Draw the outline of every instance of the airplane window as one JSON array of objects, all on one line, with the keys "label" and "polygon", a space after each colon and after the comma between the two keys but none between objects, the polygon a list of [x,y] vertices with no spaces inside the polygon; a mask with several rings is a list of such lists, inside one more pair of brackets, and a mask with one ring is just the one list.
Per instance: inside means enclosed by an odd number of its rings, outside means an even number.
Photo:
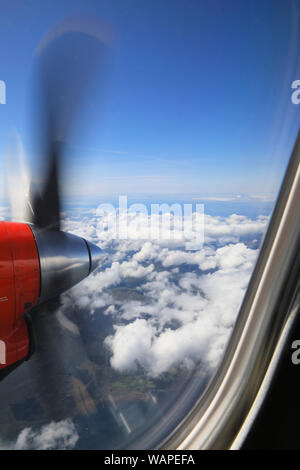
[{"label": "airplane window", "polygon": [[[47,229],[50,218],[56,228],[83,238],[103,251],[89,276],[66,291],[42,302],[31,311],[35,353],[0,381],[0,449],[157,449],[182,420],[216,374],[235,323],[263,240],[300,125],[299,5],[291,0],[220,1],[178,0],[53,1],[49,2],[4,0],[0,7],[0,165],[1,179],[0,220],[25,220]],[[59,221],[54,215],[60,206]]]}]

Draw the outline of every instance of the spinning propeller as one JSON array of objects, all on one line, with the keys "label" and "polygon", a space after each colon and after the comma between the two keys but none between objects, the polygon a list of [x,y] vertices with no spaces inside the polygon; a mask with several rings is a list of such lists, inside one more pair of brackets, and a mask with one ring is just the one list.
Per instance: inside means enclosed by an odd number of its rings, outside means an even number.
[{"label": "spinning propeller", "polygon": [[[40,156],[33,175],[30,179],[23,168],[23,192],[14,186],[9,188],[11,194],[21,194],[21,205],[12,200],[12,208],[23,206],[24,210],[22,215],[12,213],[12,222],[4,221],[0,223],[0,380],[32,355],[34,347],[34,336],[39,344],[43,344],[43,335],[51,326],[48,321],[51,308],[45,303],[54,299],[84,279],[100,265],[103,254],[100,248],[84,239],[61,230],[61,169],[65,154],[65,147],[70,143],[75,121],[79,114],[86,93],[90,85],[96,69],[101,67],[106,49],[110,42],[109,32],[95,21],[80,18],[68,20],[58,25],[41,41],[36,50],[34,59],[35,93],[38,92],[38,97],[33,103],[38,105],[32,114],[38,131],[34,134],[38,137],[36,153]],[[8,184],[15,183],[13,176],[18,170],[10,164],[7,180]],[[19,154],[19,163],[23,162]],[[17,152],[21,150],[18,144]]]}]

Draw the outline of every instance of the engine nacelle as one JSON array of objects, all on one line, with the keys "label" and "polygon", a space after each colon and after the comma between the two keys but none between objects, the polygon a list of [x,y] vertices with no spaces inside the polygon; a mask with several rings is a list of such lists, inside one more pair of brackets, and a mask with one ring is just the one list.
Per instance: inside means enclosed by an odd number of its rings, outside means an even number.
[{"label": "engine nacelle", "polygon": [[29,358],[31,354],[31,344],[30,323],[28,314],[33,307],[64,292],[75,285],[89,275],[99,264],[103,255],[101,249],[80,237],[60,231],[50,231],[39,229],[27,224],[11,222],[0,222],[0,371]]}]

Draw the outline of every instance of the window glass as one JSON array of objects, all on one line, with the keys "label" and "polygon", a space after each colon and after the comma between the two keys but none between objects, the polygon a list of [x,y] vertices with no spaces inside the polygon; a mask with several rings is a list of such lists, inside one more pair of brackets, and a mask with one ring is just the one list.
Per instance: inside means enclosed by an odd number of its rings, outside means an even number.
[{"label": "window glass", "polygon": [[[152,448],[158,445],[176,426],[203,392],[216,372],[231,333],[261,245],[299,127],[300,79],[299,56],[299,5],[292,1],[242,1],[156,0],[72,1],[30,2],[9,0],[0,4],[0,150],[1,196],[0,221],[11,217],[8,200],[23,199],[18,184],[26,164],[34,175],[39,175],[42,159],[37,146],[40,122],[34,122],[33,100],[38,100],[37,85],[33,78],[36,52],[44,37],[66,18],[85,15],[99,18],[112,39],[86,87],[70,137],[65,143],[65,158],[62,164],[63,230],[79,235],[104,249],[103,263],[95,272],[60,298],[38,308],[37,353],[0,383],[0,447],[22,449],[40,448],[103,449]],[[65,46],[66,55],[81,56],[72,35]],[[67,67],[55,71],[57,81],[66,79]],[[7,185],[7,167],[15,169]],[[77,77],[68,77],[72,88]]]}]

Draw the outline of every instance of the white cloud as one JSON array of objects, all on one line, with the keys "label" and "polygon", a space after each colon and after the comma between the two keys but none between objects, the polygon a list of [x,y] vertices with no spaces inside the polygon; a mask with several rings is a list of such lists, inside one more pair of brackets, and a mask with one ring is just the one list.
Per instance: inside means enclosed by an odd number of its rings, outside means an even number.
[{"label": "white cloud", "polygon": [[[234,214],[228,217],[216,217],[205,214],[205,243],[202,249],[195,251],[185,250],[185,241],[179,237],[175,240],[150,239],[146,229],[150,218],[144,214],[136,215],[139,230],[146,237],[139,239],[115,239],[111,230],[103,230],[104,226],[111,227],[110,213],[96,217],[93,211],[82,221],[65,220],[66,228],[99,244],[106,252],[105,266],[73,289],[75,301],[79,307],[87,308],[94,314],[100,306],[107,316],[111,316],[113,331],[104,341],[111,354],[111,366],[120,371],[134,371],[138,365],[154,377],[180,364],[191,367],[200,361],[204,367],[213,370],[219,362],[233,326],[259,250],[251,248],[251,241],[259,239],[266,230],[268,217],[261,216],[254,219]],[[116,288],[130,279],[135,280],[132,289],[141,296],[137,299],[130,296],[118,300],[114,297],[112,287]],[[176,223],[172,226],[174,231],[181,230]],[[190,232],[190,239],[193,240],[194,233]],[[200,222],[196,214],[195,223]]]},{"label": "white cloud", "polygon": [[[149,258],[153,249],[157,251],[162,248],[172,248],[185,249],[187,241],[195,242],[203,226],[202,214],[194,213],[193,226],[183,225],[181,217],[165,214],[159,220],[159,234],[150,231],[149,227],[157,227],[156,219],[159,217],[155,214],[146,214],[142,213],[128,214],[127,238],[118,238],[112,227],[119,224],[119,216],[114,212],[110,212],[99,215],[96,209],[91,211],[81,220],[64,219],[64,225],[65,229],[100,245],[103,249],[112,248],[117,249],[120,255],[125,252],[143,250],[139,259],[135,256],[136,261],[142,262],[141,257]],[[240,241],[241,237],[251,237],[264,234],[269,218],[266,216],[259,216],[254,220],[242,215],[233,214],[228,217],[221,217],[204,214],[204,227],[205,243],[227,243]]]},{"label": "white cloud", "polygon": [[[143,366],[150,375],[156,376],[174,366],[187,361],[190,365],[201,360],[205,366],[213,368],[217,365],[233,326],[257,253],[242,244],[227,246],[226,250],[218,249],[215,256],[218,269],[211,273],[199,275],[195,273],[188,273],[182,274],[178,285],[172,282],[172,271],[154,272],[150,280],[138,288],[153,300],[149,305],[143,305],[138,302],[127,302],[121,306],[122,320],[130,320],[130,324],[120,324],[115,327],[115,333],[106,339],[106,343],[112,352],[111,366],[121,371],[135,369],[137,363]],[[142,317],[147,313],[147,321]]]},{"label": "white cloud", "polygon": [[59,422],[52,422],[44,426],[37,430],[34,430],[30,427],[22,429],[15,443],[4,444],[0,445],[2,449],[20,450],[54,450],[52,449],[61,450],[70,449],[74,448],[79,438],[77,431],[74,424],[70,418]]},{"label": "white cloud", "polygon": [[115,334],[106,339],[106,343],[114,352],[111,362],[112,367],[122,371],[135,368],[138,362],[148,369],[152,366],[149,362],[150,358],[149,352],[154,334],[153,328],[151,326],[145,319],[138,319],[125,326],[115,326]]}]

